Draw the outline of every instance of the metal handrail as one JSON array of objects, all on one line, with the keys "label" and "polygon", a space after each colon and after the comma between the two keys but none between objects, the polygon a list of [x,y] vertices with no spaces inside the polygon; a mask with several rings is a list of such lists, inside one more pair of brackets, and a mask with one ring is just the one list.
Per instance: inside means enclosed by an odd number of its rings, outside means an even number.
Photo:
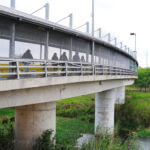
[{"label": "metal handrail", "polygon": [[47,60],[21,59],[9,59],[3,58],[5,59],[0,59],[0,62],[7,62],[7,66],[6,64],[1,64],[0,67],[0,79],[4,79],[2,78],[9,79],[16,79],[34,77],[39,77],[58,76],[78,76],[97,75],[131,75],[136,76],[137,74],[134,70],[130,69],[122,68],[114,66],[103,65],[99,64],[93,64],[85,62],[78,62],[58,61]]}]

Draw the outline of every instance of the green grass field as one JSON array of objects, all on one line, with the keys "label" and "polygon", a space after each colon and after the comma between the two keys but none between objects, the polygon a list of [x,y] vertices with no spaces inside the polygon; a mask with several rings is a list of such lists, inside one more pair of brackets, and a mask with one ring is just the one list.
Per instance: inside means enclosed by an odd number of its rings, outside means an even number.
[{"label": "green grass field", "polygon": [[[68,99],[57,102],[57,114],[56,131],[56,140],[58,144],[65,145],[70,146],[70,147],[76,144],[76,140],[84,133],[94,133],[94,124],[93,122],[91,123],[84,121],[83,121],[76,116],[75,118],[76,111],[77,113],[78,111],[77,115],[82,116],[81,111],[83,110],[83,114],[85,115],[85,110],[82,109],[84,109],[86,106],[87,110],[89,106],[94,103],[94,95],[90,95],[86,96]],[[10,118],[14,117],[15,110],[13,109],[15,108],[8,108],[6,109],[0,109],[0,129],[2,126],[2,120],[10,119]],[[66,107],[68,108],[68,105],[72,106],[75,108],[66,109]],[[64,111],[66,115],[64,117],[62,114],[62,110]],[[73,116],[71,117],[69,119],[69,116]],[[74,109],[74,113],[72,113],[73,111]],[[68,116],[67,114],[68,112]],[[70,111],[67,111],[68,110]]]},{"label": "green grass field", "polygon": [[[94,101],[94,95],[92,94],[93,95],[89,95],[72,98],[64,100],[57,102],[57,124],[56,139],[57,143],[69,146],[71,146],[75,145],[76,141],[76,139],[80,137],[82,133],[94,133],[94,114],[95,110]],[[115,116],[115,120],[121,134],[127,134],[131,132],[136,132],[138,136],[143,137],[150,137],[150,129],[149,131],[150,123],[150,93],[136,92],[135,90],[134,92],[127,89],[126,96],[126,103],[122,105],[116,105]],[[0,109],[0,129],[2,125],[2,120],[8,119],[14,117],[14,108],[9,108],[7,109]]]}]

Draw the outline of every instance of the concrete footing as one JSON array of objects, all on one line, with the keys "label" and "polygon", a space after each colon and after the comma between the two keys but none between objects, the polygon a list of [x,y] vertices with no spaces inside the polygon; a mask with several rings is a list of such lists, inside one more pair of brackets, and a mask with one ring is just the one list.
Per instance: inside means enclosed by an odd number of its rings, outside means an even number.
[{"label": "concrete footing", "polygon": [[15,150],[32,150],[33,145],[35,142],[35,141],[43,132],[44,131],[48,129],[52,129],[54,132],[55,135],[56,125],[56,102],[49,102],[51,103],[47,103],[32,105],[17,107],[15,109]]},{"label": "concrete footing", "polygon": [[112,90],[108,90],[103,92],[96,93],[95,100],[95,135],[99,135],[104,133],[107,132],[109,134],[113,134],[114,128],[114,106],[116,98],[116,89],[110,89]]}]

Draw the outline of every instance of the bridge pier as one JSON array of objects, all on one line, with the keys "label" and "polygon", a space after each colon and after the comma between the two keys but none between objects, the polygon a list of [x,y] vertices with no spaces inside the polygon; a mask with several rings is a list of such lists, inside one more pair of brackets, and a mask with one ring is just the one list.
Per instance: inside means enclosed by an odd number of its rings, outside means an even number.
[{"label": "bridge pier", "polygon": [[113,89],[105,91],[97,93],[96,92],[95,99],[95,135],[99,135],[107,132],[109,134],[113,134],[114,130],[114,109],[116,98],[116,89]]},{"label": "bridge pier", "polygon": [[21,106],[15,108],[15,150],[32,150],[33,145],[35,142],[35,141],[43,132],[44,131],[48,129],[52,129],[54,132],[53,136],[54,134],[55,136],[56,124],[56,102],[48,102],[50,103],[37,104],[33,105]]},{"label": "bridge pier", "polygon": [[117,91],[116,95],[116,99],[115,103],[118,104],[124,104],[125,102],[125,86],[121,86],[123,87],[116,88],[116,93]]}]

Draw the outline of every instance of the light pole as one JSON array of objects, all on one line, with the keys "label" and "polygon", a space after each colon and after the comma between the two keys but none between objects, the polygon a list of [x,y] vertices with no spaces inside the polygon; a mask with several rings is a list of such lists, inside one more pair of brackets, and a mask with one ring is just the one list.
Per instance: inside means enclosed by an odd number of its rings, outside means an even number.
[{"label": "light pole", "polygon": [[94,11],[95,7],[94,4],[95,6],[95,2],[96,1],[92,0],[92,36],[94,36],[94,23],[95,17],[94,19],[95,15],[94,17],[95,9]]},{"label": "light pole", "polygon": [[[94,35],[94,16],[95,18],[94,14],[95,10],[93,9],[95,9],[95,5],[94,4],[95,0],[92,0],[92,38],[93,36],[92,45],[92,61],[91,61],[93,65],[94,63],[94,58],[95,48]],[[93,72],[94,72],[94,71],[93,70]]]},{"label": "light pole", "polygon": [[136,33],[130,33],[131,36],[135,36],[135,53],[136,51]]}]

